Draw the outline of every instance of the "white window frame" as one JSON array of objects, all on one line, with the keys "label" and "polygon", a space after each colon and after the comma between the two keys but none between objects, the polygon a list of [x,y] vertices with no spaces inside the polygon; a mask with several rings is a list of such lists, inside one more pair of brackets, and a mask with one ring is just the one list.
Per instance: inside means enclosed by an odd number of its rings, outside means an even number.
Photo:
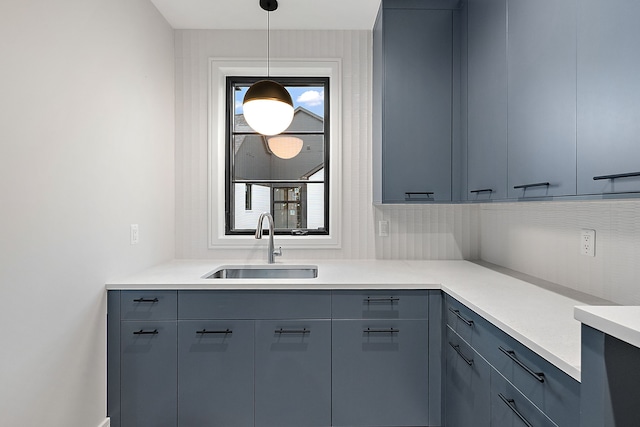
[{"label": "white window frame", "polygon": [[[265,59],[231,59],[211,58],[209,63],[208,136],[208,173],[209,195],[208,212],[209,234],[208,249],[234,248],[241,249],[251,249],[265,246],[252,236],[242,235],[225,235],[225,195],[226,93],[226,76],[266,76]],[[329,202],[329,214],[330,234],[299,236],[275,235],[276,245],[285,248],[319,249],[323,248],[336,249],[341,247],[342,193],[341,189],[342,177],[342,89],[342,68],[340,59],[323,59],[319,60],[301,59],[270,59],[270,74],[275,76],[292,77],[329,77],[330,103],[330,124],[329,135],[330,139]]]}]

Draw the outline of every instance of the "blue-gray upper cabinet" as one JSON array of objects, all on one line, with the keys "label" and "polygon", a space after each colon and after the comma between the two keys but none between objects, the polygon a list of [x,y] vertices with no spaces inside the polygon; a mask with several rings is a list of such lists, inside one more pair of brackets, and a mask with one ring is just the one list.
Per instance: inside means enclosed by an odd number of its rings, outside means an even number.
[{"label": "blue-gray upper cabinet", "polygon": [[467,4],[467,68],[468,72],[467,87],[467,189],[466,200],[477,201],[507,198],[507,99],[506,0],[469,0]]},{"label": "blue-gray upper cabinet", "polygon": [[640,80],[637,75],[640,64],[640,51],[637,44],[640,39],[640,26],[637,19],[640,14],[640,2],[633,0],[582,0],[577,10],[578,16],[578,95],[577,99],[578,117],[578,171],[578,194],[640,192],[640,176],[593,180],[598,177],[640,172]]},{"label": "blue-gray upper cabinet", "polygon": [[452,200],[452,101],[453,79],[453,10],[426,10],[423,2],[407,0],[383,0],[373,34],[374,56],[373,61],[373,115],[374,203],[398,203]]},{"label": "blue-gray upper cabinet", "polygon": [[508,0],[508,27],[507,46],[508,56],[508,189],[510,198],[576,195],[576,11],[578,7],[575,0]]},{"label": "blue-gray upper cabinet", "polygon": [[305,320],[272,320],[256,321],[255,368],[255,427],[325,427],[331,425],[331,319]]}]

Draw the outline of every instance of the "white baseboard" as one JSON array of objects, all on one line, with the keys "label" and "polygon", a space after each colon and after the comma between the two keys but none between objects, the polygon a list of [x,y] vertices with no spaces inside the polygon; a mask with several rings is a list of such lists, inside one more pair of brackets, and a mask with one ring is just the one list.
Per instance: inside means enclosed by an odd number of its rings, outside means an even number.
[{"label": "white baseboard", "polygon": [[103,422],[98,425],[98,427],[110,427],[110,418],[106,418]]}]

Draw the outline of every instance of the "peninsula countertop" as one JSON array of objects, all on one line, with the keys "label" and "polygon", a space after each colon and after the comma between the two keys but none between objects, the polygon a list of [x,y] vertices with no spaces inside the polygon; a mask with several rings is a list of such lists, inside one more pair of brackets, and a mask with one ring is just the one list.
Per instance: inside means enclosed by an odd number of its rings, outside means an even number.
[{"label": "peninsula countertop", "polygon": [[576,380],[580,381],[580,349],[581,323],[574,318],[574,306],[606,305],[608,302],[557,286],[545,286],[522,277],[467,261],[346,260],[291,261],[281,265],[313,265],[318,267],[317,278],[301,279],[209,279],[203,278],[222,266],[250,264],[245,261],[175,260],[125,278],[108,282],[106,290],[205,290],[245,290],[356,289],[428,289],[441,290],[458,300],[565,372]]}]

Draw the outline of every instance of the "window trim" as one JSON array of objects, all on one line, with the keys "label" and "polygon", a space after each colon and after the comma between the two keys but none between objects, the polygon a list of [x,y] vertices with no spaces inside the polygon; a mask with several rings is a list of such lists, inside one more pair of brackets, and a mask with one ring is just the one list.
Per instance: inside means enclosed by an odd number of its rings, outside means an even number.
[{"label": "window trim", "polygon": [[[208,222],[209,226],[208,249],[233,248],[243,249],[261,247],[260,242],[251,235],[225,235],[225,228],[226,122],[226,78],[230,76],[241,76],[257,77],[265,75],[266,67],[264,59],[237,59],[211,58],[209,62],[208,133]],[[340,185],[342,176],[342,108],[342,72],[341,59],[288,59],[284,60],[272,59],[270,65],[270,74],[275,76],[294,77],[328,77],[330,81],[329,90],[330,129],[328,134],[331,146],[329,154],[330,167],[328,172],[329,192],[329,215],[327,219],[331,226],[328,235],[308,235],[304,236],[276,235],[277,243],[283,247],[317,249],[323,248],[336,249],[341,247],[342,191]]]},{"label": "window trim", "polygon": [[[251,83],[268,77],[262,76],[255,77],[239,76],[231,76],[226,78],[226,99],[227,107],[225,128],[226,128],[225,156],[226,160],[225,173],[225,235],[254,235],[256,230],[231,228],[230,224],[234,206],[234,198],[232,194],[234,190],[234,185],[238,182],[233,180],[233,176],[235,164],[231,152],[234,134],[232,128],[235,117],[235,98],[229,99],[234,84]],[[330,79],[324,76],[304,77],[294,77],[273,76],[269,78],[285,86],[292,86],[296,84],[308,84],[314,86],[322,84],[326,93],[326,102],[323,117],[324,117],[322,134],[324,138],[324,145],[323,149],[324,157],[322,166],[327,170],[331,171],[331,137],[330,133],[331,125],[330,115],[331,99],[330,92],[331,88]],[[324,195],[328,203],[324,203],[325,230],[321,231],[311,230],[305,230],[307,235],[329,235],[331,231],[331,224],[329,212],[332,202],[329,193],[331,182],[329,172],[323,180]],[[273,198],[273,194],[276,183],[271,181],[271,213],[275,216],[274,206],[276,202]],[[291,235],[292,229],[275,229],[275,235],[280,236]],[[287,185],[307,184],[307,181],[291,181],[279,181],[278,184]],[[284,131],[280,135],[295,134],[300,134],[300,132],[290,131]]]}]

